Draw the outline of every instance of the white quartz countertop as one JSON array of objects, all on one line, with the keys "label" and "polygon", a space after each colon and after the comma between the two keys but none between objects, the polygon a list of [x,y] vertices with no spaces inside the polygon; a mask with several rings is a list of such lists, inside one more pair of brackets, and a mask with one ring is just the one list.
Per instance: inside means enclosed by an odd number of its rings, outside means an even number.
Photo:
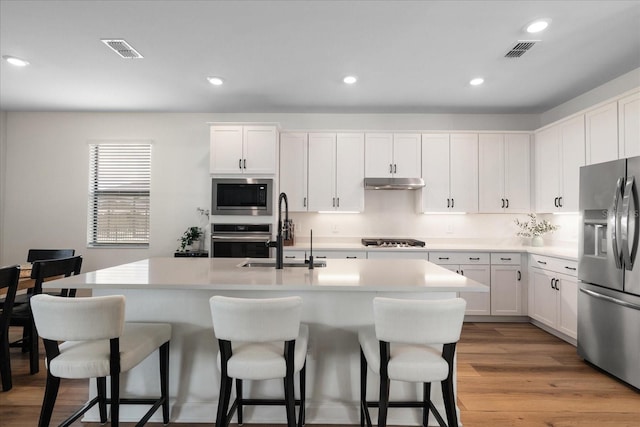
[{"label": "white quartz countertop", "polygon": [[248,259],[240,258],[173,258],[157,257],[116,266],[44,283],[42,288],[113,289],[180,289],[243,290],[348,291],[439,292],[489,292],[489,287],[424,260],[374,260],[332,259],[326,260],[326,266],[313,269],[298,267],[286,267],[280,270],[266,267],[239,267]]}]

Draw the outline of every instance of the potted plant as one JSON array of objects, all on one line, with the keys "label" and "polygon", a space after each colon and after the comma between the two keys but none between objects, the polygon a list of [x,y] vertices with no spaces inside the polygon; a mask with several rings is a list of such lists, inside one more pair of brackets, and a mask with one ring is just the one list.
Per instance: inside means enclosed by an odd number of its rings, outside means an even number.
[{"label": "potted plant", "polygon": [[[193,226],[195,227],[190,227],[185,231],[180,239],[178,239],[180,242],[180,247],[178,250],[183,253],[188,245],[190,247],[194,250],[198,250],[199,246],[200,239],[203,234],[203,230],[201,228]],[[194,246],[198,246],[197,248]]]},{"label": "potted plant", "polygon": [[528,237],[532,238],[531,243],[532,246],[543,246],[543,241],[542,236],[547,233],[557,230],[560,227],[552,224],[547,220],[538,221],[537,217],[535,213],[528,213],[529,219],[526,221],[521,221],[516,218],[515,222],[520,229],[516,236],[524,237]]}]

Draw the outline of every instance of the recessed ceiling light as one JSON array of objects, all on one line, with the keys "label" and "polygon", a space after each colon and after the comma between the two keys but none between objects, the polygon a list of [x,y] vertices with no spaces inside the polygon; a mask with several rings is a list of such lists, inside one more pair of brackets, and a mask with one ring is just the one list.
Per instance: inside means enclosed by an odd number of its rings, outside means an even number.
[{"label": "recessed ceiling light", "polygon": [[543,20],[537,20],[533,22],[527,26],[526,31],[529,33],[536,33],[540,32],[544,30],[548,27],[550,20],[545,19]]},{"label": "recessed ceiling light", "polygon": [[477,86],[482,84],[484,83],[484,79],[480,77],[478,77],[473,79],[468,83],[473,86]]},{"label": "recessed ceiling light", "polygon": [[217,77],[208,77],[207,79],[212,85],[219,86],[223,84],[223,80],[221,78]]},{"label": "recessed ceiling light", "polygon": [[7,55],[2,57],[5,61],[15,66],[23,67],[29,65],[29,62],[25,60],[16,57],[10,56]]},{"label": "recessed ceiling light", "polygon": [[357,82],[357,77],[355,76],[346,76],[345,78],[344,76],[343,82],[347,84],[353,84]]}]

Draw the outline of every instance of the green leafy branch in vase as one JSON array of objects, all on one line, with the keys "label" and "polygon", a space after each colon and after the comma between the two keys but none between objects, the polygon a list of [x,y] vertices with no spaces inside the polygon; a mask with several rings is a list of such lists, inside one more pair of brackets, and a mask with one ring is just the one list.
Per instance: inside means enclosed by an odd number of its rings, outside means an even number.
[{"label": "green leafy branch in vase", "polygon": [[515,221],[516,225],[521,229],[517,234],[517,236],[524,237],[533,237],[542,236],[547,233],[556,231],[560,227],[552,224],[547,220],[539,221],[535,213],[529,213],[528,215],[529,219],[526,221],[521,221],[516,218]]},{"label": "green leafy branch in vase", "polygon": [[203,230],[198,227],[189,227],[183,234],[181,238],[177,240],[181,243],[179,251],[184,252],[186,247],[192,245],[194,241],[198,241],[203,234]]}]

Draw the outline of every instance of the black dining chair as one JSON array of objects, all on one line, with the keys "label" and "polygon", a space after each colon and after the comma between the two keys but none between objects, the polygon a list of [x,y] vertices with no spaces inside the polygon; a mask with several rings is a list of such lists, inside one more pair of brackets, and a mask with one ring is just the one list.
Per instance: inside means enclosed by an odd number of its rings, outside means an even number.
[{"label": "black dining chair", "polygon": [[5,294],[4,303],[0,309],[0,374],[3,391],[9,391],[12,387],[11,367],[10,360],[8,331],[9,323],[12,313],[14,301],[18,285],[20,270],[19,266],[15,265],[6,267],[0,268],[0,291]]},{"label": "black dining chair", "polygon": [[[10,347],[21,347],[24,352],[30,352],[30,373],[33,374],[39,372],[39,357],[38,338],[33,319],[29,302],[25,304],[21,304],[14,307],[13,313],[8,326],[15,326],[23,328],[23,335],[21,340],[11,343]],[[74,257],[36,261],[33,264],[31,277],[35,280],[33,291],[30,296],[42,293],[42,284],[46,279],[63,276],[66,277],[79,274],[82,266],[82,256],[74,256]]]}]

